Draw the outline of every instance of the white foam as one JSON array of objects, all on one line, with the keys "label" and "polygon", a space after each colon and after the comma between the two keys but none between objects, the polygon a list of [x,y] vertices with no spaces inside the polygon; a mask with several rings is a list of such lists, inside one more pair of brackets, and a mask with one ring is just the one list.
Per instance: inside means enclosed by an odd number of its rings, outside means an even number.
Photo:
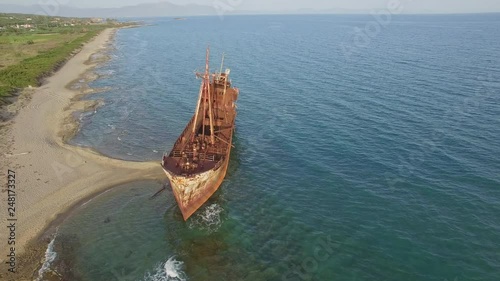
[{"label": "white foam", "polygon": [[[96,196],[97,197],[93,197],[88,200],[81,205],[81,207],[87,206],[86,205],[94,200],[94,198],[98,197]],[[99,194],[99,196],[104,194],[112,190],[110,189],[107,190]]]},{"label": "white foam", "polygon": [[45,253],[45,259],[43,264],[38,273],[38,277],[37,277],[36,281],[41,281],[44,279],[42,279],[44,275],[50,268],[52,262],[56,259],[57,255],[57,254],[54,250],[54,243],[56,238],[57,232],[53,239],[49,243]]},{"label": "white foam", "polygon": [[81,207],[83,207],[87,205],[89,203],[93,201],[93,198],[90,199],[82,204]]},{"label": "white foam", "polygon": [[148,272],[144,277],[144,281],[186,281],[187,277],[183,270],[184,263],[175,259],[175,256],[171,256],[165,263],[161,263],[157,265],[153,273]]},{"label": "white foam", "polygon": [[217,204],[212,204],[200,210],[189,220],[188,227],[192,229],[197,228],[207,231],[210,233],[217,231],[222,224],[221,214],[224,209]]}]

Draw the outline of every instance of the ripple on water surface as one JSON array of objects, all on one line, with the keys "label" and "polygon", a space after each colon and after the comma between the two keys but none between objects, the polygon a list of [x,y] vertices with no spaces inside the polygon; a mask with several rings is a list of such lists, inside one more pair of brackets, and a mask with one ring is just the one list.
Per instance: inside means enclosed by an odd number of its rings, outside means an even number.
[{"label": "ripple on water surface", "polygon": [[[73,142],[91,146],[107,155],[130,160],[159,160],[162,151],[169,150],[193,113],[199,86],[191,71],[204,65],[204,46],[211,41],[213,59],[224,51],[234,84],[241,90],[235,136],[228,175],[220,190],[192,219],[184,223],[170,191],[151,201],[147,197],[161,187],[157,183],[138,183],[118,188],[90,202],[62,227],[54,245],[57,257],[74,263],[77,273],[86,280],[111,280],[115,273],[141,280],[147,276],[195,280],[293,280],[305,261],[311,261],[317,251],[326,249],[327,259],[320,261],[307,278],[317,280],[497,280],[500,270],[498,213],[500,204],[499,117],[500,64],[498,31],[500,19],[498,15],[422,16],[398,16],[363,48],[350,44],[349,33],[374,19],[370,16],[319,16],[274,16],[209,18],[199,17],[185,21],[153,20],[157,25],[118,31],[110,61],[98,70],[103,76],[91,85],[111,90],[92,97],[104,99],[106,105],[83,119],[83,127]],[[349,57],[342,49],[342,43],[356,49]]]}]

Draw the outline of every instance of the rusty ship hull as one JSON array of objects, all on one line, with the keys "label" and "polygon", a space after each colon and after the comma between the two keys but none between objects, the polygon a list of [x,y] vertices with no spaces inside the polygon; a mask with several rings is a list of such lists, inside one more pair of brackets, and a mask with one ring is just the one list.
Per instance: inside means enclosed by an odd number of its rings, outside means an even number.
[{"label": "rusty ship hull", "polygon": [[210,198],[218,189],[225,177],[229,163],[230,151],[229,151],[226,158],[219,167],[188,177],[173,173],[167,169],[164,169],[167,176],[170,182],[170,184],[179,207],[184,218],[186,220]]},{"label": "rusty ship hull", "polygon": [[163,155],[162,166],[170,182],[172,190],[185,221],[198,210],[218,189],[225,177],[229,163],[236,115],[236,102],[239,92],[238,88],[233,88],[229,79],[229,69],[222,73],[222,65],[219,73],[210,73],[208,61],[209,57],[209,50],[207,50],[206,65],[205,73],[197,73],[198,78],[202,78],[197,106],[196,105],[195,113],[177,140],[169,154]]}]

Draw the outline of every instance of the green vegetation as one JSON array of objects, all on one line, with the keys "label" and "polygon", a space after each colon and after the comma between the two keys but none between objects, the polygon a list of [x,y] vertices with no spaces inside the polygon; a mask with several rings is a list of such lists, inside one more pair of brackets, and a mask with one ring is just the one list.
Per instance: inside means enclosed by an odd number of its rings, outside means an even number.
[{"label": "green vegetation", "polygon": [[[91,29],[74,30],[72,33],[48,33],[42,34],[24,33],[20,34],[6,33],[0,33],[0,59],[0,71],[12,65],[18,64],[23,60],[37,55],[72,41],[86,34]],[[101,29],[102,27],[97,28],[95,25],[91,30]]]},{"label": "green vegetation", "polygon": [[5,98],[28,86],[38,86],[42,80],[60,67],[70,56],[76,50],[105,28],[112,26],[121,26],[116,22],[111,20],[99,19],[70,18],[15,14],[0,14],[0,105],[5,104]]},{"label": "green vegetation", "polygon": [[72,52],[98,33],[98,30],[93,30],[75,39],[52,49],[43,52],[33,57],[26,58],[19,63],[8,67],[0,71],[0,97],[8,96],[17,90],[26,87],[30,85],[37,86],[40,84],[41,79],[49,75],[55,70],[62,65]]}]

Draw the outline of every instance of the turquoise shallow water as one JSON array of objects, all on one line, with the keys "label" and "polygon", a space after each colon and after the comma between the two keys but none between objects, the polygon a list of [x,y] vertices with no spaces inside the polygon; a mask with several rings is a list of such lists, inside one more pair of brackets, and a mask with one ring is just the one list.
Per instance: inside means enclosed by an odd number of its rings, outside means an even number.
[{"label": "turquoise shallow water", "polygon": [[362,28],[373,20],[370,16],[277,16],[201,17],[180,21],[165,19],[148,20],[151,26],[119,30],[110,53],[112,59],[97,70],[103,76],[91,85],[95,87],[110,87],[109,91],[87,97],[103,99],[106,104],[96,112],[82,116],[82,129],[74,140],[75,144],[90,146],[109,156],[131,160],[160,160],[163,152],[169,149],[193,113],[199,82],[194,79],[193,70],[203,67],[205,46],[210,42],[214,69],[218,67],[220,53],[226,52],[226,65],[232,69],[232,81],[241,91],[234,148],[228,174],[219,191],[193,219],[184,224],[170,191],[150,200],[163,183],[137,182],[115,188],[83,206],[60,227],[54,245],[58,257],[53,263],[54,269],[66,264],[75,269],[71,280],[455,280],[497,280],[500,275],[500,97],[500,15],[404,16],[395,18],[375,36],[362,44],[353,36],[354,28]]}]

